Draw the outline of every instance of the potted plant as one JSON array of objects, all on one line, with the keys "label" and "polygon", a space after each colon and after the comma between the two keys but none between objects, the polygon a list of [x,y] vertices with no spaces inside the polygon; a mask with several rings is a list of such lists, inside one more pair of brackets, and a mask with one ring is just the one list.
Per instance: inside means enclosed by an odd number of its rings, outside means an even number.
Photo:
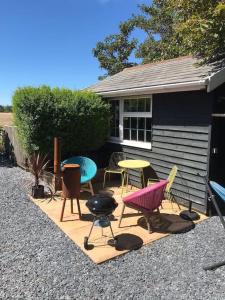
[{"label": "potted plant", "polygon": [[39,153],[34,153],[29,159],[29,168],[31,172],[34,176],[35,180],[34,186],[32,186],[32,197],[37,198],[44,198],[44,186],[39,184],[40,182],[40,178],[44,169],[45,169],[48,163],[47,156],[48,155],[42,155]]}]

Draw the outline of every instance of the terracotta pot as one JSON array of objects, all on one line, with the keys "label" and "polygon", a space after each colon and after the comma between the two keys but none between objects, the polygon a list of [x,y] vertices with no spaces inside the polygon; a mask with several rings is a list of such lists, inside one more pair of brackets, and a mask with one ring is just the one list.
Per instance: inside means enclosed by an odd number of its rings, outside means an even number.
[{"label": "terracotta pot", "polygon": [[32,197],[35,198],[44,198],[44,187],[43,185],[39,185],[37,186],[32,186]]}]

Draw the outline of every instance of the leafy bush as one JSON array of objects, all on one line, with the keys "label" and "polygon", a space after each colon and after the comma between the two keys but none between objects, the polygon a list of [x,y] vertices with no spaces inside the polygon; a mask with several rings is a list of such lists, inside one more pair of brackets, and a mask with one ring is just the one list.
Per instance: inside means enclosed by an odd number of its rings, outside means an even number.
[{"label": "leafy bush", "polygon": [[37,88],[31,87],[18,88],[13,95],[13,108],[15,125],[17,126],[20,138],[25,149],[28,153],[32,153],[37,150],[43,153],[49,153],[53,147],[53,137],[57,136],[62,138],[62,150],[64,155],[70,152],[70,154],[96,150],[104,144],[108,136],[109,130],[109,120],[110,112],[109,105],[104,102],[98,95],[88,91],[74,91],[67,89],[51,88],[47,86],[42,86]]}]

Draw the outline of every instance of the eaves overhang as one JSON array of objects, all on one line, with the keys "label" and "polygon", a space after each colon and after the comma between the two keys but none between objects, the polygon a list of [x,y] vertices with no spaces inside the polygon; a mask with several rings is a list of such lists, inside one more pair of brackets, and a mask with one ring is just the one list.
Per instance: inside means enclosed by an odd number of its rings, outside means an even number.
[{"label": "eaves overhang", "polygon": [[203,90],[207,88],[207,81],[205,80],[201,80],[199,81],[188,82],[182,83],[169,84],[154,86],[138,87],[134,88],[122,89],[115,90],[99,91],[93,91],[96,93],[106,98],[110,97],[121,96],[142,95],[165,93],[177,92],[186,91]]}]

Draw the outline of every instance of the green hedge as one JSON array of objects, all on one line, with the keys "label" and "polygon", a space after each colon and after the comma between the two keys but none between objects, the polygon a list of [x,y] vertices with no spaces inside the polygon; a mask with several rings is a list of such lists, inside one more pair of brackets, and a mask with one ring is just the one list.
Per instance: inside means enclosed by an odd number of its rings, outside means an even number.
[{"label": "green hedge", "polygon": [[104,144],[109,134],[109,124],[110,110],[109,105],[104,102],[98,95],[88,91],[74,91],[67,89],[51,88],[47,86],[42,86],[37,88],[31,87],[18,88],[13,95],[13,109],[15,125],[17,126],[20,138],[25,149],[29,154],[37,150],[43,153],[50,153],[53,149],[53,137],[57,136],[62,138],[62,150],[64,155],[69,154],[86,152],[96,150]]}]

